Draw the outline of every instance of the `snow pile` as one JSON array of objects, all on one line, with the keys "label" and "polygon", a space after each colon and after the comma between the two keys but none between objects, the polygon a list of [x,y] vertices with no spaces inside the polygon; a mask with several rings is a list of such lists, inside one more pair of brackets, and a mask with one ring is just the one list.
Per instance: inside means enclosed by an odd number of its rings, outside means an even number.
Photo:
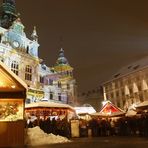
[{"label": "snow pile", "polygon": [[55,135],[51,133],[51,134],[44,133],[44,131],[42,130],[37,126],[33,128],[28,128],[27,133],[26,139],[25,140],[25,144],[30,145],[42,145],[51,144],[60,143],[69,142],[71,141],[66,138],[67,137],[58,136],[60,135]]}]

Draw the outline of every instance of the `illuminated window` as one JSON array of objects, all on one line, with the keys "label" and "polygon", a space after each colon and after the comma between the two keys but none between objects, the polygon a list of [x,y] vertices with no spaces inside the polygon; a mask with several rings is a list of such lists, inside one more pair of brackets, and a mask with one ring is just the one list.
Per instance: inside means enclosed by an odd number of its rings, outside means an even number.
[{"label": "illuminated window", "polygon": [[19,65],[17,61],[12,61],[11,66],[11,71],[12,71],[17,75],[18,75]]},{"label": "illuminated window", "polygon": [[27,65],[25,69],[25,80],[27,80],[31,81],[32,79],[32,69],[30,65]]}]

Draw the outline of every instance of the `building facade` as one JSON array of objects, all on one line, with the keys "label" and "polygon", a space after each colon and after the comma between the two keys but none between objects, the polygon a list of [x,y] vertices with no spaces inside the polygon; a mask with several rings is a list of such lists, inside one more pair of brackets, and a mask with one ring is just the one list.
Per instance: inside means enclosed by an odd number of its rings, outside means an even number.
[{"label": "building facade", "polygon": [[[53,69],[53,71],[60,75],[59,79],[60,80],[56,81],[56,85],[60,87],[63,91],[63,92],[62,96],[66,99],[63,100],[67,100],[67,103],[73,105],[77,103],[77,92],[76,81],[73,76],[73,67],[71,67],[69,63],[64,54],[64,50],[61,48],[59,52],[59,55],[55,65],[54,65],[52,69]],[[66,97],[68,98],[65,98]]]},{"label": "building facade", "polygon": [[147,57],[128,65],[124,67],[120,70],[109,80],[103,83],[104,91],[105,94],[106,92],[106,98],[112,102],[117,106],[125,110],[130,109],[128,108],[133,107],[135,106],[141,102],[146,101],[148,100],[148,57]]},{"label": "building facade", "polygon": [[[69,103],[69,100],[74,97],[75,93],[71,93],[75,87],[75,80],[71,83],[71,79],[65,80],[67,85],[69,83],[73,85],[74,86],[70,89],[66,89],[66,90],[58,85],[61,80],[61,73],[59,73],[55,69],[54,73],[49,67],[44,64],[42,64],[42,59],[39,58],[38,51],[39,45],[37,32],[35,26],[31,35],[30,40],[26,35],[24,29],[25,28],[16,10],[15,0],[3,0],[2,6],[0,12],[1,10],[0,23],[0,60],[5,64],[17,75],[26,83],[28,87],[26,103],[29,103],[43,100],[52,101],[57,101],[63,103]],[[69,94],[71,94],[70,98]]]}]

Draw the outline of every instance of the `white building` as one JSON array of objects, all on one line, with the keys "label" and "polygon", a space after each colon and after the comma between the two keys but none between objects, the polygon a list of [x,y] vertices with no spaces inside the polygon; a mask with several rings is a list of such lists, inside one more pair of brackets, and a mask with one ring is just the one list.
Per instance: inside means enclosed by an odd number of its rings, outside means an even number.
[{"label": "white building", "polygon": [[133,107],[138,105],[138,104],[148,100],[148,57],[145,57],[145,58],[130,64],[120,69],[111,79],[103,83],[104,90],[106,94],[106,98],[110,100],[117,106],[125,110],[129,109],[129,107]]},{"label": "white building", "polygon": [[[1,8],[0,25],[0,60],[5,64],[17,75],[24,81],[25,81],[28,87],[26,103],[34,102],[44,100],[58,101],[59,102],[68,103],[70,98],[68,98],[68,94],[72,92],[75,87],[75,83],[70,83],[72,86],[71,90],[67,89],[66,90],[61,87],[58,86],[60,79],[60,74],[55,71],[54,72],[48,67],[44,64],[41,64],[42,62],[38,55],[38,47],[39,49],[38,37],[35,26],[33,32],[31,36],[31,39],[27,38],[27,37],[24,31],[24,25],[23,25],[19,16],[16,12],[15,1],[13,0],[3,0],[3,3]],[[69,97],[74,98],[74,93]],[[66,83],[70,82],[68,80]]]}]

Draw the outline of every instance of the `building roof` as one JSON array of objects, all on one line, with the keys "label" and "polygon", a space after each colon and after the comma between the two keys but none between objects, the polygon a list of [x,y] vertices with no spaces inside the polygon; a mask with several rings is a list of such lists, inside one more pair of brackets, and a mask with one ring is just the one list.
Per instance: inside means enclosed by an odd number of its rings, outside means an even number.
[{"label": "building roof", "polygon": [[104,83],[106,83],[114,79],[118,79],[119,78],[130,74],[141,70],[148,67],[148,56],[144,57],[144,58],[134,62],[123,67],[116,73],[107,81]]}]

